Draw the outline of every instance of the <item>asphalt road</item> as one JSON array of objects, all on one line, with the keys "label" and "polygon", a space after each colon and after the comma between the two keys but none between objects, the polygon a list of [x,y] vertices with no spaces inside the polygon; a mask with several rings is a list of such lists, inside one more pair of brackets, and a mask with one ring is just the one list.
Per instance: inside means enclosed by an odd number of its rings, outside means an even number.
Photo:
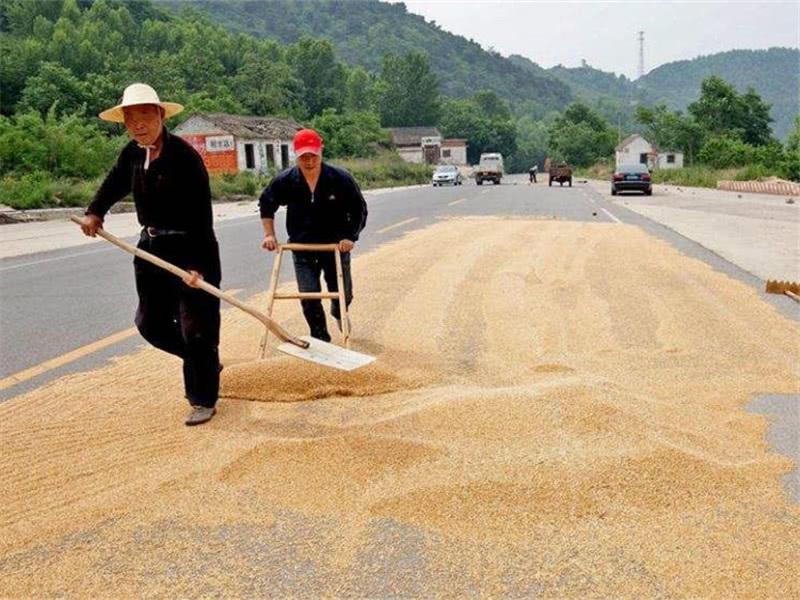
[{"label": "asphalt road", "polygon": [[[132,272],[131,257],[109,245],[90,249],[72,248],[0,260],[0,380],[32,368],[41,367],[41,374],[0,390],[0,402],[67,373],[94,368],[113,356],[127,353],[143,342],[136,334],[111,344],[107,338],[131,328],[136,302]],[[471,182],[459,187],[427,187],[368,194],[369,220],[355,251],[362,253],[414,229],[430,225],[440,218],[474,215],[516,215],[550,219],[605,222],[618,221],[635,224],[668,241],[685,253],[696,257],[758,289],[763,282],[689,240],[635,213],[611,204],[587,185],[576,183],[574,187],[530,186],[524,176],[509,176],[501,186],[490,185],[478,186]],[[273,256],[259,249],[262,228],[256,215],[223,222],[216,227],[222,253],[223,289],[237,290],[240,298],[266,290]],[[286,260],[282,277],[291,277],[291,264]],[[65,353],[76,352],[82,355],[74,361],[64,357]],[[282,211],[278,216],[278,232],[284,232]],[[100,348],[90,352],[85,346],[95,344]],[[447,251],[443,248],[430,248],[431,252]],[[60,365],[44,364],[55,359]]]}]

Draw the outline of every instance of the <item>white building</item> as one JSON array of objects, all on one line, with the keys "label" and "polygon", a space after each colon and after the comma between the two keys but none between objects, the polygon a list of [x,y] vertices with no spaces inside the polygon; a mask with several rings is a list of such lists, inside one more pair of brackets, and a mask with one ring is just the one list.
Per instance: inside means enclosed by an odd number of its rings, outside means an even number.
[{"label": "white building", "polygon": [[645,164],[652,169],[682,168],[684,160],[683,152],[671,151],[662,151],[638,134],[632,134],[625,138],[616,148],[616,166],[639,164]]},{"label": "white building", "polygon": [[268,117],[234,115],[223,113],[195,113],[174,129],[173,133],[187,140],[201,155],[210,173],[234,173],[244,171],[271,173],[293,166],[295,159],[292,143],[295,133],[303,127],[291,119]]},{"label": "white building", "polygon": [[401,157],[407,162],[417,163],[467,165],[467,139],[444,139],[436,127],[399,127],[389,129],[393,143]]}]

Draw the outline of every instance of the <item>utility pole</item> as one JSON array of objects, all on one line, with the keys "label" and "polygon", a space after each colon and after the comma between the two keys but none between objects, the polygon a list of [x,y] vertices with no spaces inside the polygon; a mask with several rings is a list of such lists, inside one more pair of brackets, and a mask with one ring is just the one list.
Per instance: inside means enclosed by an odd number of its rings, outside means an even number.
[{"label": "utility pole", "polygon": [[638,76],[639,78],[643,77],[644,73],[644,31],[639,31],[639,57]]}]

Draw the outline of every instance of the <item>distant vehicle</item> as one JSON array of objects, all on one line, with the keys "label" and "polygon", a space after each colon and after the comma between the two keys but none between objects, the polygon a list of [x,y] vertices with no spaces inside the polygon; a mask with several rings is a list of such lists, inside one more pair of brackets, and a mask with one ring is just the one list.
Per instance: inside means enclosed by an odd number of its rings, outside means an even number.
[{"label": "distant vehicle", "polygon": [[484,181],[490,181],[494,184],[500,184],[502,178],[504,174],[503,156],[499,153],[485,153],[480,155],[480,160],[474,174],[477,185],[482,185]]},{"label": "distant vehicle", "polygon": [[645,164],[620,165],[614,173],[612,177],[611,188],[611,194],[616,196],[618,192],[627,191],[640,191],[647,195],[652,195],[652,180],[650,172]]},{"label": "distant vehicle", "polygon": [[552,186],[553,181],[558,182],[562,187],[566,181],[571,188],[572,186],[572,169],[567,164],[562,162],[557,166],[550,166],[548,185]]},{"label": "distant vehicle", "polygon": [[437,167],[432,177],[432,186],[439,186],[447,184],[456,185],[462,185],[463,181],[462,175],[456,166],[452,165],[442,165]]}]

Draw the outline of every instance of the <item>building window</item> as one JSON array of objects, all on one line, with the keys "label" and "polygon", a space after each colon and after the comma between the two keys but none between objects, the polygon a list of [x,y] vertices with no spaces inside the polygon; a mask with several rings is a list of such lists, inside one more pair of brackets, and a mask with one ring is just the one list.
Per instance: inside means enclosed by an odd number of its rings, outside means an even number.
[{"label": "building window", "polygon": [[275,163],[274,148],[274,144],[265,144],[265,148],[267,159],[267,164],[270,169],[274,168]]},{"label": "building window", "polygon": [[285,144],[281,144],[281,160],[282,168],[287,168],[289,165],[289,146]]},{"label": "building window", "polygon": [[675,155],[673,154],[668,154],[666,159],[668,164],[674,164],[675,162]]},{"label": "building window", "polygon": [[245,169],[255,169],[254,150],[253,144],[244,144],[245,152]]},{"label": "building window", "polygon": [[451,158],[451,150],[449,149],[443,149],[442,152],[442,158]]},{"label": "building window", "polygon": [[639,160],[641,164],[648,164],[648,154],[646,153],[641,153],[640,156]]}]

